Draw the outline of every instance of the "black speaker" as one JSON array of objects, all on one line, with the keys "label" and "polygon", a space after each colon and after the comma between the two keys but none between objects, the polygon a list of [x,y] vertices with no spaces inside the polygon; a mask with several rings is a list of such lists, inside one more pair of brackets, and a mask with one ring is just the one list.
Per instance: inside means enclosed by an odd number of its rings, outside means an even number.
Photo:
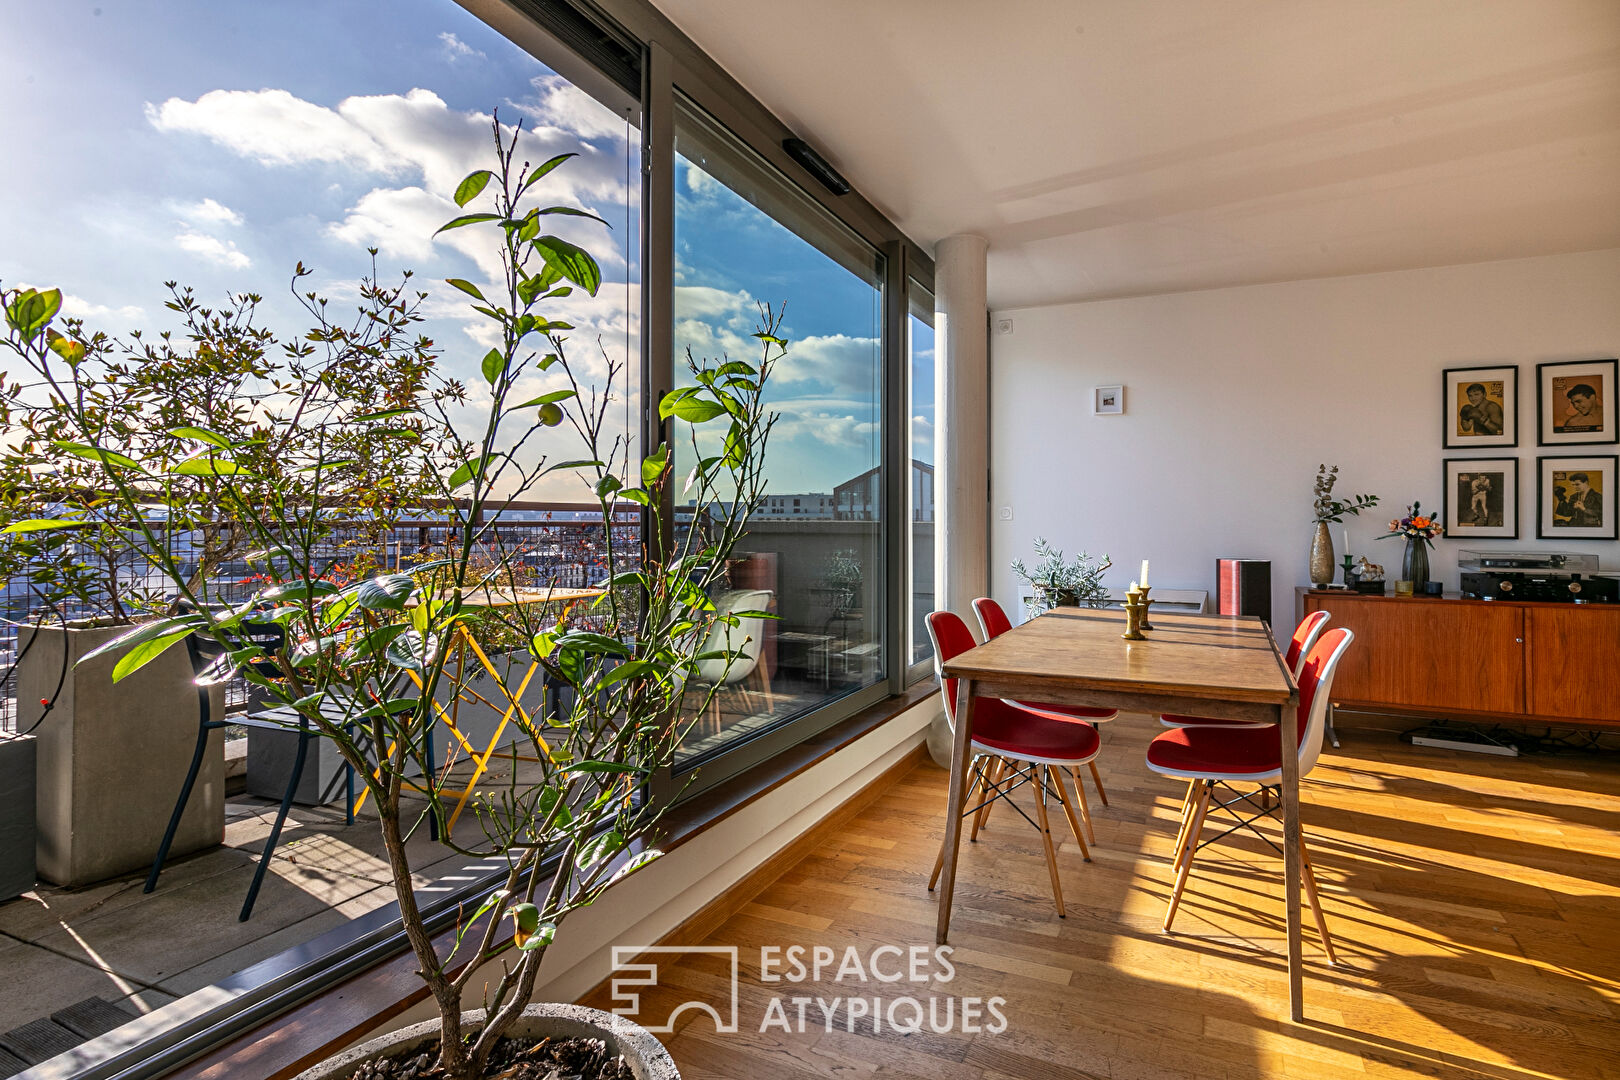
[{"label": "black speaker", "polygon": [[1272,614],[1271,563],[1266,560],[1218,558],[1217,566],[1216,613],[1226,615],[1252,615],[1260,617],[1269,628]]}]

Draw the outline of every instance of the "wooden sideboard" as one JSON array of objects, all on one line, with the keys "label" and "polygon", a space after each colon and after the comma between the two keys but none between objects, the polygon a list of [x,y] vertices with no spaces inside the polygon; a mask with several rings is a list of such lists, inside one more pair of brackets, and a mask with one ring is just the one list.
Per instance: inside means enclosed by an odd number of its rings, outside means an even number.
[{"label": "wooden sideboard", "polygon": [[1345,626],[1357,636],[1342,661],[1333,688],[1333,702],[1346,707],[1419,715],[1620,728],[1620,605],[1590,605],[1367,595],[1298,588],[1299,616],[1321,609],[1331,614],[1330,626]]}]

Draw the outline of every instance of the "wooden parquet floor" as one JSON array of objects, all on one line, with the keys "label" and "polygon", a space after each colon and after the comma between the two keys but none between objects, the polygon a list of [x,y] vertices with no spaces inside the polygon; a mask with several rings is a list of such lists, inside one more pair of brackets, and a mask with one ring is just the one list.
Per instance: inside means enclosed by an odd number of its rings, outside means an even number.
[{"label": "wooden parquet floor", "polygon": [[[1327,750],[1306,784],[1304,821],[1341,964],[1329,968],[1306,918],[1306,1024],[1287,1023],[1280,858],[1258,839],[1235,836],[1199,854],[1173,936],[1158,928],[1171,882],[1168,859],[1183,787],[1145,770],[1142,754],[1156,727],[1137,715],[1104,726],[1101,766],[1111,805],[1103,807],[1087,783],[1098,836],[1088,865],[1069,836],[1058,855],[1069,916],[1057,918],[1036,831],[1006,808],[964,854],[952,930],[954,978],[930,961],[918,971],[925,984],[882,982],[828,966],[818,982],[762,982],[761,947],[827,946],[840,963],[852,946],[863,969],[881,945],[931,947],[936,908],[925,884],[942,834],[946,773],[922,764],[712,934],[705,943],[740,948],[739,1031],[717,1034],[715,1020],[689,1008],[664,1037],[687,1080],[728,1080],[887,1077],[923,1080],[1023,1080],[1390,1076],[1620,1078],[1620,753],[1507,759],[1407,747],[1389,730],[1342,728],[1343,749]],[[684,1001],[726,1002],[729,962],[719,954],[661,958],[659,987],[643,992],[641,1021],[655,1024]],[[977,1032],[963,1030],[962,1000],[1003,998],[1004,1031],[984,1012]],[[956,1009],[952,1022],[905,1031],[916,1014],[903,997]],[[900,969],[888,953],[874,959],[886,975]],[[606,992],[587,1003],[612,1008]]]}]

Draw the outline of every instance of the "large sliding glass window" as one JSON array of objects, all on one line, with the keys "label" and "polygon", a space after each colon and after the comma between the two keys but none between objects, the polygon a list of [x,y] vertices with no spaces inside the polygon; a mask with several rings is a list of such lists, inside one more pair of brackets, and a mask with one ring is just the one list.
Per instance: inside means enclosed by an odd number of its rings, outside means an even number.
[{"label": "large sliding glass window", "polygon": [[909,399],[908,417],[910,442],[909,481],[910,536],[909,661],[917,664],[933,655],[924,619],[934,608],[935,480],[935,361],[934,294],[914,280],[908,282],[908,312],[906,332]]},{"label": "large sliding glass window", "polygon": [[757,658],[732,667],[728,683],[692,727],[680,765],[695,766],[885,677],[881,358],[884,263],[882,256],[694,106],[684,102],[677,114],[674,223],[676,379],[681,379],[685,354],[757,360],[762,304],[778,311],[789,352],[776,371],[768,402],[779,415],[766,452],[767,492],[717,603],[743,609],[768,609],[779,617],[758,625]]}]

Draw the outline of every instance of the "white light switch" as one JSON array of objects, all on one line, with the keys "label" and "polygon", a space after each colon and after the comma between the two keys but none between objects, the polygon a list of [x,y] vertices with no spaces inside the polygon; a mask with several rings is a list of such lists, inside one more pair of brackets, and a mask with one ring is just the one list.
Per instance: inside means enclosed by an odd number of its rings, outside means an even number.
[{"label": "white light switch", "polygon": [[997,334],[1002,335],[1009,335],[1013,333],[1013,320],[1009,318],[1004,318],[995,320],[995,329]]},{"label": "white light switch", "polygon": [[1002,506],[999,511],[999,519],[1003,521],[1010,521],[1014,520],[1014,515],[1013,508],[1009,506]]}]

